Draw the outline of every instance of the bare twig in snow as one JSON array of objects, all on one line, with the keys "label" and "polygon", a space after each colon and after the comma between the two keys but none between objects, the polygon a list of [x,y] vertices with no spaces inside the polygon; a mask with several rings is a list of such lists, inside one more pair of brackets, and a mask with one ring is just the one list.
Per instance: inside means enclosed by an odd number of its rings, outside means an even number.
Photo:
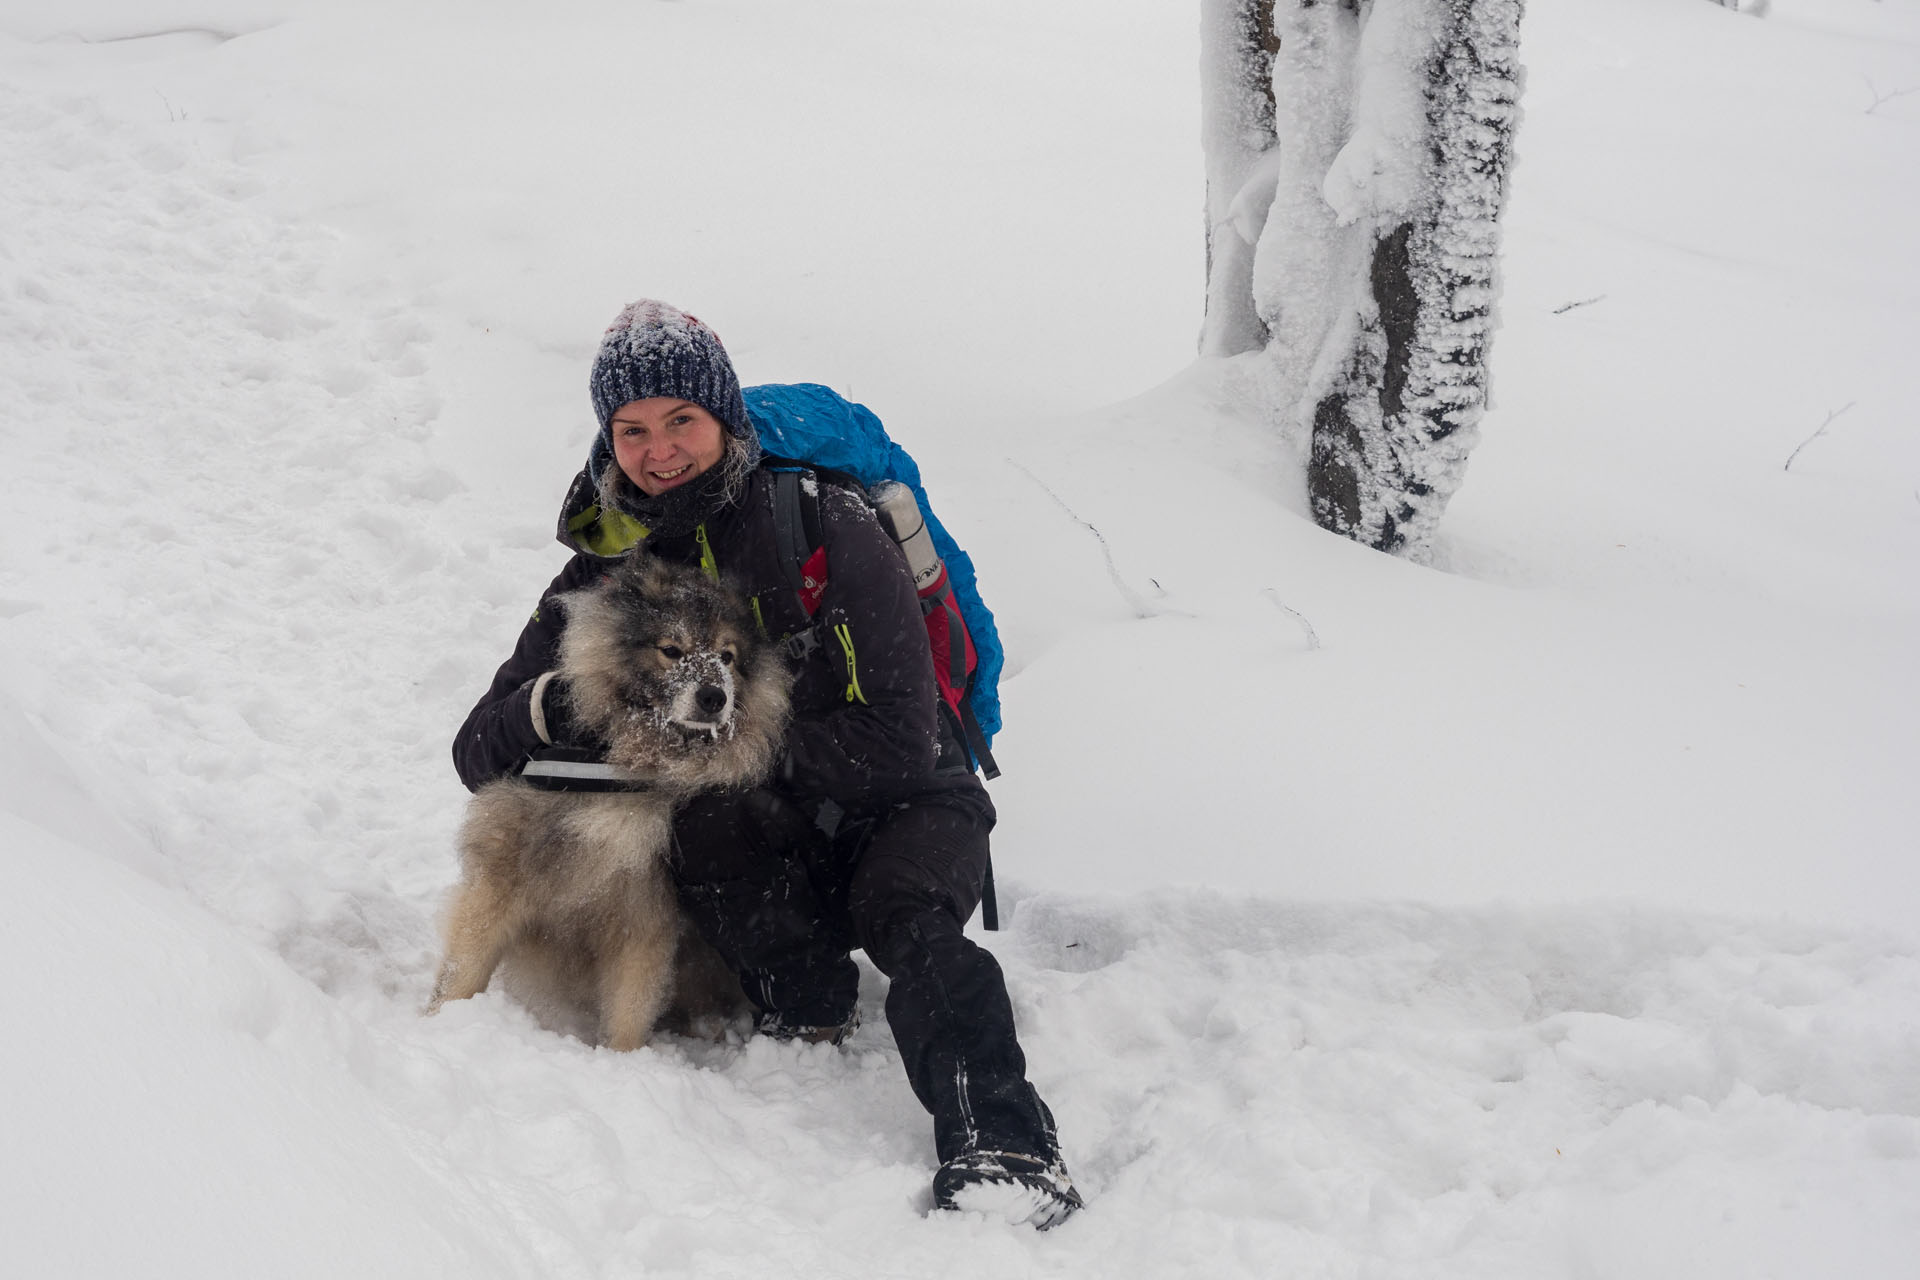
[{"label": "bare twig in snow", "polygon": [[1889,101],[1918,92],[1920,92],[1920,86],[1912,86],[1882,94],[1877,89],[1870,78],[1863,75],[1862,78],[1873,97],[1873,103],[1865,110],[1865,114],[1874,114],[1880,106]]},{"label": "bare twig in snow", "polygon": [[1280,598],[1275,588],[1268,588],[1263,592],[1275,606],[1298,622],[1306,637],[1309,651],[1321,649],[1321,643],[1316,631],[1309,620],[1303,614],[1284,603]]},{"label": "bare twig in snow", "polygon": [[1150,604],[1123,579],[1117,568],[1109,544],[1097,527],[1081,517],[1049,486],[1024,465],[1007,457],[1006,462],[1026,476],[1048,496],[1073,520],[1089,531],[1099,544],[1111,581],[1136,616],[1143,619],[1158,616],[1163,612]]},{"label": "bare twig in snow", "polygon": [[1792,463],[1801,451],[1814,440],[1825,434],[1832,422],[1855,406],[1856,402],[1850,402],[1839,410],[1829,412],[1826,418],[1817,430],[1797,447],[1789,457],[1783,467],[1783,471],[1790,470]]},{"label": "bare twig in snow", "polygon": [[1563,314],[1575,309],[1597,303],[1605,299],[1608,295],[1602,294],[1588,298],[1571,301],[1553,309],[1552,314],[1558,315]]}]

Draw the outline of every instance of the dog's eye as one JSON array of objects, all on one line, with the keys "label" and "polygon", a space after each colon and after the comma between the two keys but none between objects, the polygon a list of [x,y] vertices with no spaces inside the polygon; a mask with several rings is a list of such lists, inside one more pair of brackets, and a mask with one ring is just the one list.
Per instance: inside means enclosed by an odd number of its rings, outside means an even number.
[{"label": "dog's eye", "polygon": [[731,650],[722,650],[719,655],[719,659],[723,665],[730,666],[735,662],[736,656]]},{"label": "dog's eye", "polygon": [[679,661],[684,655],[684,651],[677,646],[669,644],[659,646],[659,650],[669,661]]}]

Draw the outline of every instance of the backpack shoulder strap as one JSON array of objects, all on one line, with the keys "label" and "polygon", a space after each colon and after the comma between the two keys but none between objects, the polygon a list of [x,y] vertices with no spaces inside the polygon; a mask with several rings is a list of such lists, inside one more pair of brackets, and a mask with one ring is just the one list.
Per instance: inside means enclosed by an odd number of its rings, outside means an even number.
[{"label": "backpack shoulder strap", "polygon": [[817,480],[805,470],[784,468],[773,472],[774,490],[773,516],[780,563],[789,587],[800,596],[803,611],[809,618],[818,610],[818,594],[809,603],[805,587],[805,568],[815,551],[824,545],[820,522]]},{"label": "backpack shoulder strap", "polygon": [[777,558],[788,587],[799,624],[783,642],[793,659],[802,660],[823,642],[815,619],[827,581],[827,562],[820,511],[817,475],[807,465],[778,458],[767,468],[774,480],[773,518]]}]

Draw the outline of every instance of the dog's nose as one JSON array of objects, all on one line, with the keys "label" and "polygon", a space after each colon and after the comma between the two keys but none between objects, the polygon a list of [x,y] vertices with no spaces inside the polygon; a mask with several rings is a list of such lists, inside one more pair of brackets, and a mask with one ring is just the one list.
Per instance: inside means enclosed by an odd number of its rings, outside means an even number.
[{"label": "dog's nose", "polygon": [[702,717],[715,720],[726,707],[728,696],[722,688],[712,685],[702,685],[695,693],[695,704]]}]

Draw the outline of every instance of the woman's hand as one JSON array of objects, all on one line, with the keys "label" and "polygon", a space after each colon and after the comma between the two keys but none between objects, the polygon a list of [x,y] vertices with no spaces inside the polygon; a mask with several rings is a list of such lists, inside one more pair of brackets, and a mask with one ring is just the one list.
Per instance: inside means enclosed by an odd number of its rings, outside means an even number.
[{"label": "woman's hand", "polygon": [[535,732],[545,744],[590,752],[596,758],[604,758],[609,746],[600,734],[580,721],[574,713],[569,684],[557,671],[548,671],[536,679],[529,706]]}]

